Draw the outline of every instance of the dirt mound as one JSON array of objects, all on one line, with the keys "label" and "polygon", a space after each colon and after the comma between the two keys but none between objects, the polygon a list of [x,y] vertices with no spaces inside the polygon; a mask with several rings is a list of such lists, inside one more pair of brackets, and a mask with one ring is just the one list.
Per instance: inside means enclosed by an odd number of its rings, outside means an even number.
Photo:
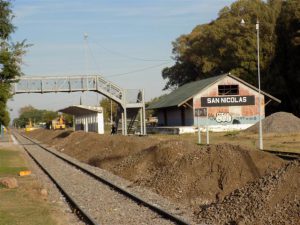
[{"label": "dirt mound", "polygon": [[294,161],[275,171],[261,178],[254,182],[248,184],[244,187],[236,190],[232,193],[224,198],[224,200],[219,203],[203,206],[196,213],[198,216],[198,222],[210,224],[265,224],[280,225],[284,224],[295,225],[300,223],[300,178],[300,161]]},{"label": "dirt mound", "polygon": [[119,163],[109,168],[114,173],[125,178],[133,181],[137,185],[145,186],[166,197],[174,201],[192,206],[211,203],[217,199],[221,199],[235,189],[242,186],[248,182],[256,179],[282,165],[282,161],[273,156],[262,152],[245,150],[237,146],[226,144],[221,145],[203,146],[200,147],[192,143],[181,141],[165,141],[125,158]]},{"label": "dirt mound", "polygon": [[42,130],[36,130],[26,134],[30,137],[34,138],[45,144],[47,144],[54,147],[58,150],[63,152],[83,162],[96,166],[101,167],[119,162],[122,158],[141,150],[141,149],[148,148],[159,141],[151,138],[138,137],[115,135],[101,135],[94,133],[88,133],[80,131],[72,132],[74,131],[64,131],[58,130],[56,131],[40,129]]},{"label": "dirt mound", "polygon": [[94,133],[55,131],[41,131],[30,132],[30,136],[52,145],[61,151],[84,162],[110,171],[128,180],[133,181],[135,185],[145,186],[175,202],[197,207],[202,204],[209,204],[217,199],[221,199],[229,193],[251,181],[256,179],[269,172],[282,166],[283,161],[272,155],[260,151],[243,149],[240,147],[227,144],[206,146],[199,146],[192,142],[173,140],[166,140],[162,141],[155,137],[132,137],[104,135],[99,135]]},{"label": "dirt mound", "polygon": [[[291,113],[283,112],[280,112],[272,114],[271,115],[262,120],[262,124],[263,132],[266,133],[299,133],[300,131],[300,118],[299,118],[295,116]],[[247,129],[246,128],[246,132],[251,132],[258,133],[259,123],[256,123],[256,124]]]}]

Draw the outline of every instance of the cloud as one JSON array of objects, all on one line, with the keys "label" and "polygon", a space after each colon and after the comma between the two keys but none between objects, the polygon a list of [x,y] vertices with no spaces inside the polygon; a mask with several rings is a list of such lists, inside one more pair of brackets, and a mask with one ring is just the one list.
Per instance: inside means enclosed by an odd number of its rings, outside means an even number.
[{"label": "cloud", "polygon": [[[149,2],[142,2],[134,0],[120,1],[109,1],[109,3],[105,3],[98,1],[83,1],[79,0],[75,1],[60,1],[56,0],[48,1],[43,1],[31,0],[28,5],[23,3],[21,4],[16,2],[15,7],[15,13],[17,22],[26,23],[43,23],[55,22],[72,23],[72,21],[83,21],[95,22],[94,19],[99,18],[106,20],[112,20],[135,19],[148,18],[157,19],[182,18],[193,17],[201,14],[205,14],[218,11],[227,1],[229,5],[233,0],[217,0],[211,1],[201,0],[170,0],[160,1],[156,0]],[[59,17],[54,16],[59,14]],[[39,20],[34,18],[39,17]]]}]

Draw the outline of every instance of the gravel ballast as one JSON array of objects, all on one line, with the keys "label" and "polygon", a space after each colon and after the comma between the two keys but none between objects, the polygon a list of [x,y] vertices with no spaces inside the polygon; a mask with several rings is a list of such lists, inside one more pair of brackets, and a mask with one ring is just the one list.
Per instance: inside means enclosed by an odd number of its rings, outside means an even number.
[{"label": "gravel ballast", "polygon": [[[47,152],[37,145],[26,145],[25,147],[36,160],[40,162],[62,187],[65,190],[69,193],[82,209],[86,210],[91,217],[100,224],[174,224],[171,222],[161,217],[149,209],[130,200],[124,196],[114,191],[106,185],[100,183],[84,173]],[[23,140],[25,139],[19,136],[19,140]]]}]

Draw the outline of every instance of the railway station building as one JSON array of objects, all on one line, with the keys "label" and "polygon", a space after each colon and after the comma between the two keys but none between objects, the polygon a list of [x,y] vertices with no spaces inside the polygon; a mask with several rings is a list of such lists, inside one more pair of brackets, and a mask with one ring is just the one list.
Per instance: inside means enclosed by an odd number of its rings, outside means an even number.
[{"label": "railway station building", "polygon": [[[197,127],[195,126],[203,127],[208,126],[210,130],[215,131],[241,130],[249,127],[259,121],[259,90],[254,86],[231,74],[222,75],[200,80],[185,84],[147,107],[147,109],[154,109],[158,118],[158,127]],[[265,118],[265,107],[270,101],[274,101],[280,103],[280,100],[261,90],[261,117]]]},{"label": "railway station building", "polygon": [[104,122],[103,111],[102,107],[89,106],[81,105],[74,105],[60,110],[58,111],[68,114],[73,115],[73,126],[75,131],[82,130],[86,132],[95,132],[100,134],[104,134]]}]

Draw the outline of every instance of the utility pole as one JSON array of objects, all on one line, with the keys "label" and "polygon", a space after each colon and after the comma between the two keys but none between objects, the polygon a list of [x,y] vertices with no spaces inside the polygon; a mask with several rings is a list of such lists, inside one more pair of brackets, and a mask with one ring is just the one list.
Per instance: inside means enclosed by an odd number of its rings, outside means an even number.
[{"label": "utility pole", "polygon": [[258,100],[259,98],[258,104],[259,104],[258,108],[259,114],[259,147],[262,151],[263,150],[263,146],[262,127],[261,105],[261,90],[260,67],[260,53],[259,36],[259,23],[258,19],[256,23],[257,39],[257,63],[258,79],[258,83],[259,95]]},{"label": "utility pole", "polygon": [[[256,27],[256,33],[257,51],[257,66],[258,84],[258,89],[259,93],[258,100],[258,105],[259,129],[259,149],[262,150],[263,150],[263,139],[262,124],[262,120],[261,111],[262,113],[261,104],[262,103],[261,96],[261,86],[260,69],[260,50],[259,33],[259,21],[257,18]],[[245,24],[245,22],[243,18],[241,21],[241,25],[244,26]]]}]

